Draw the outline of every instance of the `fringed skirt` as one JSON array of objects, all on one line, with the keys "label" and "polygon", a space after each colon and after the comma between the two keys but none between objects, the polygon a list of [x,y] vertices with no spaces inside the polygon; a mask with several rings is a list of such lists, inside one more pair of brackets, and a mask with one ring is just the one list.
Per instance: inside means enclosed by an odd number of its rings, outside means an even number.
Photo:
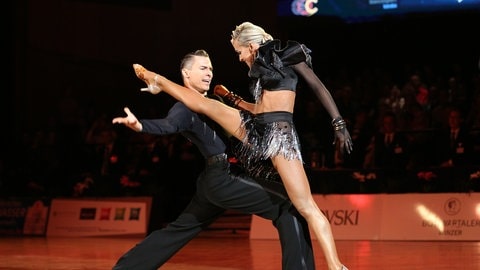
[{"label": "fringed skirt", "polygon": [[240,111],[242,124],[246,131],[246,135],[242,143],[235,148],[235,154],[245,169],[252,177],[270,180],[280,181],[278,174],[271,161],[271,158],[280,155],[289,160],[297,159],[303,162],[300,149],[301,149],[298,137],[293,121],[293,114],[289,112],[271,112],[254,115],[246,111]]}]

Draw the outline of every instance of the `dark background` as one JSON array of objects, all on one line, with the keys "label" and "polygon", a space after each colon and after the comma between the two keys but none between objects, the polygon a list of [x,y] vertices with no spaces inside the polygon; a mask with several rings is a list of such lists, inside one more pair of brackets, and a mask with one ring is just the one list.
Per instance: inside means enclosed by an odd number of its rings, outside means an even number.
[{"label": "dark background", "polygon": [[137,89],[145,85],[135,77],[131,65],[136,62],[179,82],[178,66],[180,58],[186,53],[199,48],[205,49],[210,53],[215,71],[214,84],[221,83],[240,92],[244,91],[247,81],[247,67],[239,62],[230,45],[230,34],[236,25],[247,20],[262,26],[276,38],[300,40],[313,50],[314,66],[320,78],[328,76],[340,67],[361,72],[362,68],[374,65],[380,68],[390,69],[394,72],[408,63],[442,65],[457,63],[469,68],[477,67],[479,55],[478,27],[480,23],[480,12],[475,10],[413,14],[399,17],[387,17],[371,22],[347,23],[337,18],[316,16],[307,18],[277,16],[276,0],[210,1],[183,1],[167,0],[157,1],[69,0],[15,1],[4,1],[3,45],[6,64],[3,69],[4,87],[1,92],[3,129],[1,141],[5,150],[13,150],[23,130],[33,130],[47,125],[49,117],[59,114],[58,104],[67,94],[77,102],[109,115],[119,115],[124,106],[129,106],[138,112],[146,101],[152,105],[152,100],[169,98],[164,95],[152,96]]}]

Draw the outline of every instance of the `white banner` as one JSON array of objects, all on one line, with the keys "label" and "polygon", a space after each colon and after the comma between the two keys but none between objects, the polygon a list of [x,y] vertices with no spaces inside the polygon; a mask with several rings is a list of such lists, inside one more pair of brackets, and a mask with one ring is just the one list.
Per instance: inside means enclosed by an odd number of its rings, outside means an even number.
[{"label": "white banner", "polygon": [[[334,195],[314,195],[315,200],[330,222],[334,236],[336,240],[480,240],[480,193],[467,194],[463,193],[446,193],[444,194],[372,194]],[[278,234],[270,221],[253,215],[250,233],[250,239],[278,239]],[[313,233],[311,239],[315,239]]]},{"label": "white banner", "polygon": [[51,205],[47,229],[47,236],[96,236],[119,235],[145,235],[147,231],[148,218],[148,214],[150,203],[143,198],[133,199],[127,199],[117,198],[116,200],[112,199],[104,199],[100,200],[88,199],[53,199]]},{"label": "white banner", "polygon": [[390,195],[385,197],[385,206],[382,221],[382,234],[381,238],[387,240],[480,240],[480,194],[476,193],[469,194],[463,193],[446,193],[442,194],[400,195]]}]

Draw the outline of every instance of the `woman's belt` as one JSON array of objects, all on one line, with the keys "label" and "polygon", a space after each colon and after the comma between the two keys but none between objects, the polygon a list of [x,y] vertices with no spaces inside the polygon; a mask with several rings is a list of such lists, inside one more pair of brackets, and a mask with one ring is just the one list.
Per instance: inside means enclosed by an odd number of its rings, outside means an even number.
[{"label": "woman's belt", "polygon": [[269,123],[282,121],[283,122],[293,122],[293,115],[291,112],[281,111],[272,111],[274,112],[269,112],[261,113],[254,115],[255,121],[261,124],[264,124]]}]

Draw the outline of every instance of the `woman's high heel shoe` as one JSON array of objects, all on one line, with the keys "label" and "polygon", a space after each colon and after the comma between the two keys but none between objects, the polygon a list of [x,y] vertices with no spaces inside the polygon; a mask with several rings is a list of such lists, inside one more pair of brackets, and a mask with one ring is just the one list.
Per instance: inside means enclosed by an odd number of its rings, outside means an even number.
[{"label": "woman's high heel shoe", "polygon": [[153,79],[153,83],[150,83],[145,77],[145,73],[151,71],[148,71],[142,66],[138,64],[133,64],[133,67],[137,77],[144,81],[147,85],[147,88],[141,88],[141,91],[147,91],[153,94],[157,94],[161,92],[162,91],[159,86],[158,88],[157,82],[158,74],[155,74],[154,78]]}]

